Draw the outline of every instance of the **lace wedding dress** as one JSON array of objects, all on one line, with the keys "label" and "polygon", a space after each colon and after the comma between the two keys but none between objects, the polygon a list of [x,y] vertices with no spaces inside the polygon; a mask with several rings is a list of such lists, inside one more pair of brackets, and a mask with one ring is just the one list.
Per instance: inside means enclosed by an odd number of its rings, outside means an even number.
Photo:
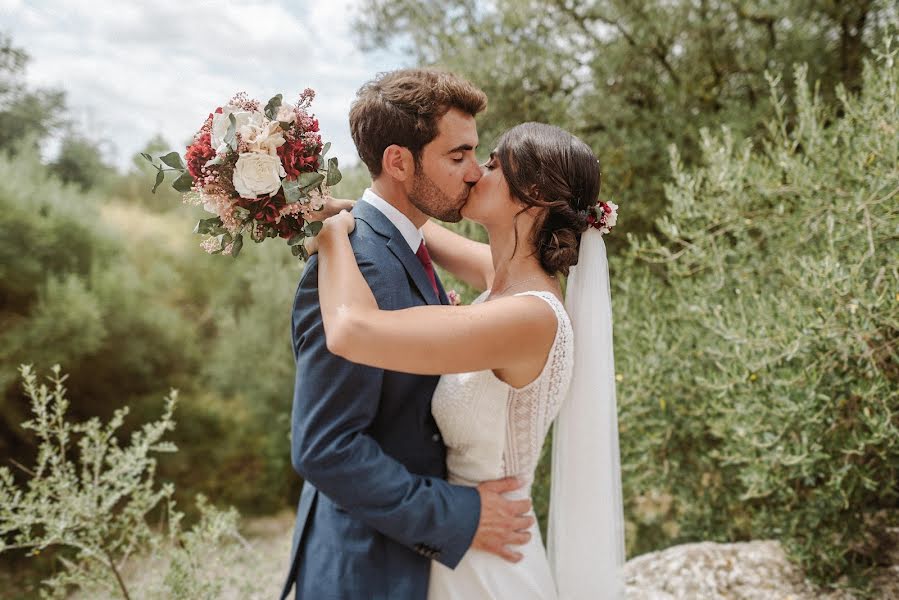
[{"label": "lace wedding dress", "polygon": [[[443,375],[433,395],[432,411],[447,446],[448,479],[453,484],[475,486],[484,481],[516,476],[526,485],[508,498],[529,498],[535,471],[546,434],[564,399],[572,377],[574,346],[572,325],[562,303],[551,292],[529,291],[515,295],[533,295],[546,301],[557,315],[557,331],[544,368],[536,380],[521,388],[515,388],[498,379],[491,370],[470,373]],[[532,538],[526,545],[514,547],[525,556],[519,563],[510,563],[499,557],[471,548],[454,571],[435,561],[431,565],[428,600],[557,600],[557,592],[539,529],[535,522],[530,531]],[[483,302],[487,292],[474,301]]]}]

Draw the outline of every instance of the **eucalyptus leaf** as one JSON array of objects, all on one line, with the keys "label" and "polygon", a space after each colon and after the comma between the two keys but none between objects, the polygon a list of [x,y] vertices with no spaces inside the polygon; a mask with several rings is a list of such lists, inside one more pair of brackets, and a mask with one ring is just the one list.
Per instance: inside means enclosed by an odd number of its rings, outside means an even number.
[{"label": "eucalyptus leaf", "polygon": [[313,237],[317,235],[321,230],[324,224],[320,221],[314,221],[307,223],[304,229],[305,232],[308,237]]},{"label": "eucalyptus leaf", "polygon": [[306,173],[302,173],[297,180],[299,183],[301,191],[305,194],[317,187],[325,180],[325,175],[317,172],[310,172]]},{"label": "eucalyptus leaf", "polygon": [[156,177],[155,184],[152,189],[151,192],[155,194],[156,190],[163,181],[164,179],[164,174],[162,170],[158,170]]},{"label": "eucalyptus leaf", "polygon": [[284,180],[282,183],[282,187],[284,191],[285,199],[288,203],[294,203],[300,200],[303,196],[303,194],[299,180]]},{"label": "eucalyptus leaf", "polygon": [[326,142],[328,143],[325,143],[321,151],[321,156],[323,160],[325,156],[326,156],[331,147],[331,142]]},{"label": "eucalyptus leaf", "polygon": [[225,236],[228,236],[230,239],[230,235],[226,233],[222,234],[216,235],[214,237],[218,243],[218,248],[210,254],[220,254],[224,249],[228,242],[229,241],[225,241]]},{"label": "eucalyptus leaf", "polygon": [[223,164],[224,160],[224,156],[220,154],[206,162],[203,167],[208,167]]},{"label": "eucalyptus leaf", "polygon": [[222,232],[223,223],[220,217],[216,216],[208,219],[200,219],[194,229],[194,233],[199,234],[209,234],[216,235]]},{"label": "eucalyptus leaf", "polygon": [[173,151],[159,158],[161,161],[168,166],[179,170],[183,170],[186,168],[179,154]]},{"label": "eucalyptus leaf", "polygon": [[278,109],[282,105],[283,94],[278,94],[269,100],[265,107],[264,112],[267,118],[271,120],[275,120]]},{"label": "eucalyptus leaf", "polygon": [[298,233],[291,236],[288,240],[288,246],[294,246],[298,244],[302,243],[306,236],[300,233]]},{"label": "eucalyptus leaf", "polygon": [[308,260],[308,254],[304,245],[300,244],[292,246],[291,250],[293,255],[304,260]]},{"label": "eucalyptus leaf", "polygon": [[249,220],[250,212],[249,210],[243,207],[239,206],[234,206],[233,211],[238,220],[245,221]]},{"label": "eucalyptus leaf", "polygon": [[183,193],[189,192],[191,190],[194,181],[193,178],[189,172],[185,170],[180,175],[172,184],[172,187],[176,190]]},{"label": "eucalyptus leaf", "polygon": [[145,153],[140,153],[140,155],[146,159],[146,160],[152,164],[154,164],[153,158],[149,154]]},{"label": "eucalyptus leaf", "polygon": [[328,166],[326,184],[328,186],[332,186],[337,184],[342,179],[342,175],[338,168],[338,161],[337,157],[333,157],[328,160]]},{"label": "eucalyptus leaf", "polygon": [[234,238],[231,252],[231,256],[235,258],[238,256],[243,246],[243,238],[242,234],[239,234]]}]

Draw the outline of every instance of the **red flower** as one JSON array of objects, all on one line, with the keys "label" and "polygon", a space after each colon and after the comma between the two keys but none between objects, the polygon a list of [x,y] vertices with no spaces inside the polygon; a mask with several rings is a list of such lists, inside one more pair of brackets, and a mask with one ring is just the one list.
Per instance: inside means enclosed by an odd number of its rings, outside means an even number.
[{"label": "red flower", "polygon": [[237,200],[237,205],[248,210],[252,213],[254,219],[259,222],[274,225],[280,214],[280,208],[284,205],[284,201],[276,196],[271,198],[267,196],[254,199],[241,198]]},{"label": "red flower", "polygon": [[311,172],[317,170],[318,166],[317,156],[314,154],[308,155],[305,145],[300,139],[286,142],[276,149],[286,172],[288,180],[296,179],[300,173],[306,171]]},{"label": "red flower", "polygon": [[215,152],[211,145],[211,136],[208,132],[203,134],[190,146],[188,146],[185,158],[189,172],[196,179],[200,179],[202,166],[210,160],[215,157]]}]

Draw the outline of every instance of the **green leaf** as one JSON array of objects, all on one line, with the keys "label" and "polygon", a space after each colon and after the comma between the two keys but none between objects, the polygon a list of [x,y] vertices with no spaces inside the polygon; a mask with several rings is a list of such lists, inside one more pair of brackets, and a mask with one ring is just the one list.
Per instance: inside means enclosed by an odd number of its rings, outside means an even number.
[{"label": "green leaf", "polygon": [[154,164],[153,158],[148,154],[146,153],[140,153],[140,155],[146,159],[146,160],[152,164]]},{"label": "green leaf", "polygon": [[286,132],[287,131],[288,131],[293,124],[292,122],[280,121],[279,120],[279,124],[282,130]]},{"label": "green leaf", "polygon": [[300,233],[298,233],[291,236],[288,240],[288,246],[294,246],[302,243],[306,236]]},{"label": "green leaf", "polygon": [[224,155],[220,154],[215,157],[211,159],[204,164],[204,167],[208,167],[223,164],[224,160]]},{"label": "green leaf", "polygon": [[291,250],[293,255],[304,260],[308,260],[308,254],[304,245],[300,244],[292,246]]},{"label": "green leaf", "polygon": [[325,175],[317,172],[301,173],[297,180],[299,183],[300,187],[304,194],[319,186],[325,179]]},{"label": "green leaf", "polygon": [[198,222],[194,229],[194,233],[199,234],[204,234],[217,235],[223,232],[223,223],[220,217],[216,216],[208,219],[203,219]]},{"label": "green leaf", "polygon": [[183,170],[186,168],[179,154],[173,151],[159,158],[166,165],[175,169]]},{"label": "green leaf", "polygon": [[294,203],[300,200],[303,196],[300,184],[298,180],[284,180],[282,183],[282,187],[284,191],[285,199],[288,203]]},{"label": "green leaf", "polygon": [[313,221],[306,224],[304,231],[308,237],[313,237],[317,235],[321,230],[323,226],[323,223],[319,221]]},{"label": "green leaf", "polygon": [[328,160],[328,165],[326,185],[331,186],[335,185],[342,179],[342,175],[338,168],[338,159],[335,157],[333,157]]},{"label": "green leaf", "polygon": [[332,144],[330,143],[332,142],[328,142],[326,143],[325,143],[322,149],[321,154],[322,159],[325,159],[324,158],[330,149]]},{"label": "green leaf", "polygon": [[237,219],[241,221],[245,222],[249,221],[250,214],[249,210],[243,207],[239,206],[233,206],[233,212]]},{"label": "green leaf", "polygon": [[226,233],[222,234],[216,235],[214,237],[218,243],[218,248],[210,254],[219,254],[223,251],[229,240],[227,242],[225,239],[226,235],[230,239],[230,235]]},{"label": "green leaf", "polygon": [[235,258],[239,255],[243,245],[243,238],[242,234],[239,234],[234,238],[231,252],[231,256]]},{"label": "green leaf", "polygon": [[229,127],[227,131],[225,136],[224,141],[233,151],[236,151],[236,119],[233,113],[229,113]]},{"label": "green leaf", "polygon": [[163,181],[164,179],[164,174],[162,170],[160,169],[157,173],[156,177],[155,184],[152,189],[151,192],[155,194],[156,190]]},{"label": "green leaf", "polygon": [[271,120],[275,120],[278,109],[282,105],[283,94],[278,94],[269,100],[265,107],[264,112],[267,118]]},{"label": "green leaf", "polygon": [[193,183],[193,178],[189,172],[185,170],[180,175],[172,184],[172,187],[176,190],[183,193],[189,192],[191,190]]}]

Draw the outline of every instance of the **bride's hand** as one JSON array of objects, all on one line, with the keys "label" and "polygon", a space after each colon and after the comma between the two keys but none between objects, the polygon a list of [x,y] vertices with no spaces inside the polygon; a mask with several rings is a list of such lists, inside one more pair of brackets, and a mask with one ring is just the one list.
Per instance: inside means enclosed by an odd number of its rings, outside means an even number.
[{"label": "bride's hand", "polygon": [[325,219],[323,223],[321,231],[315,236],[304,240],[304,244],[308,253],[310,256],[318,252],[319,246],[319,239],[323,236],[327,236],[340,234],[347,235],[353,231],[355,227],[355,219],[351,213],[346,210],[341,210],[340,212]]},{"label": "bride's hand", "polygon": [[306,220],[309,221],[323,221],[337,214],[343,210],[351,211],[356,202],[348,199],[335,198],[327,197],[321,210],[313,212]]}]

